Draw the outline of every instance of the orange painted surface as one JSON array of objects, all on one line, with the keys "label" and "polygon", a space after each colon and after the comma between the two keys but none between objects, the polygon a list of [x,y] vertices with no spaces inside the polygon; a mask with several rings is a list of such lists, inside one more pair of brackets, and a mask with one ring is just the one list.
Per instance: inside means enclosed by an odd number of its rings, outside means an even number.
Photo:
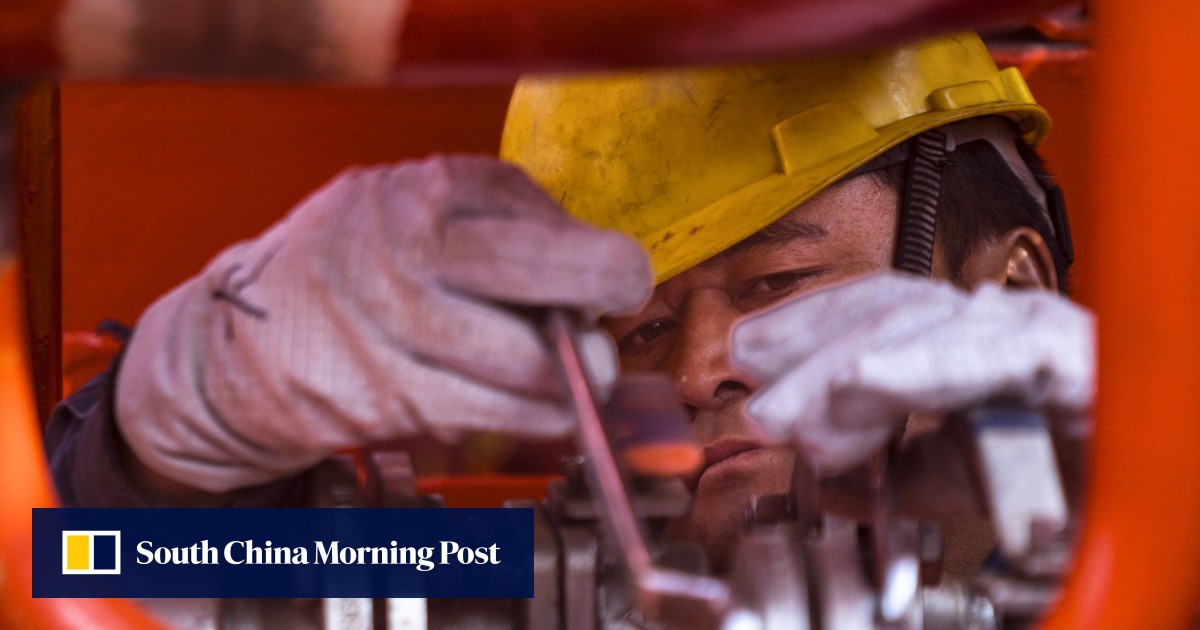
[{"label": "orange painted surface", "polygon": [[1100,379],[1094,454],[1094,469],[1079,565],[1048,628],[1190,628],[1196,616],[1200,590],[1200,391],[1200,324],[1200,197],[1196,193],[1200,121],[1194,107],[1200,99],[1200,75],[1192,70],[1200,60],[1200,46],[1179,31],[1179,25],[1200,23],[1200,5],[1190,0],[1165,0],[1153,3],[1110,0],[1095,2],[1097,44],[1093,146],[1095,237],[1105,248],[1093,254],[1096,271],[1096,305],[1099,317]]},{"label": "orange painted surface", "polygon": [[62,85],[62,295],[64,331],[92,330],[99,319],[110,316],[130,324],[153,299],[196,272],[221,248],[259,233],[305,196],[347,166],[378,164],[440,152],[496,153],[510,88],[377,89],[169,84],[66,84]]},{"label": "orange painted surface", "polygon": [[[425,90],[146,84],[66,84],[62,88],[62,295],[64,331],[92,331],[98,320],[110,316],[130,324],[153,299],[198,271],[211,256],[230,243],[256,235],[298,201],[347,165],[382,163],[436,152],[496,152],[509,90],[508,86]],[[1092,304],[1090,203],[1087,199],[1087,144],[1084,83],[1087,63],[1043,64],[1028,77],[1037,96],[1055,117],[1055,127],[1043,150],[1067,195],[1080,261],[1075,269],[1077,296],[1084,304]]]},{"label": "orange painted surface", "polygon": [[80,599],[32,599],[32,561],[30,544],[32,533],[32,507],[54,507],[57,502],[42,454],[41,437],[35,414],[31,387],[26,368],[27,363],[19,296],[18,277],[15,263],[10,259],[0,259],[0,421],[3,437],[0,441],[0,486],[0,503],[4,508],[0,513],[0,626],[33,630],[71,630],[79,628],[148,629],[160,627],[126,600]]}]

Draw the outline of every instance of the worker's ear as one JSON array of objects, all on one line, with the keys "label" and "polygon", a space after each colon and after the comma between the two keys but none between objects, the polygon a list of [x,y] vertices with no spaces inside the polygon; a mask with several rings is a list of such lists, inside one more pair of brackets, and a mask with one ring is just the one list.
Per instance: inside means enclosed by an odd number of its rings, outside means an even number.
[{"label": "worker's ear", "polygon": [[1050,251],[1042,236],[1034,229],[1022,225],[979,247],[969,256],[963,267],[963,277],[969,287],[973,287],[984,281],[991,281],[1005,286],[1017,288],[1041,288],[1053,291],[1058,291],[1057,276]]}]

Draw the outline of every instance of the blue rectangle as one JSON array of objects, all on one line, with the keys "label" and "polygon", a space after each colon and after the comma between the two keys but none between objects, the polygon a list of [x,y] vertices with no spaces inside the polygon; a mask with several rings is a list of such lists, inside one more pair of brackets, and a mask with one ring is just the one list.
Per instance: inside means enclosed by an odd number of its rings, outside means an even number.
[{"label": "blue rectangle", "polygon": [[92,570],[111,570],[116,568],[116,535],[94,535],[92,542],[93,563]]},{"label": "blue rectangle", "polygon": [[[33,597],[193,597],[216,598],[332,597],[533,598],[533,511],[529,509],[33,509]],[[94,539],[94,569],[121,569],[119,574],[63,575],[62,532],[67,530],[120,531],[120,545],[113,536],[96,535]]]}]

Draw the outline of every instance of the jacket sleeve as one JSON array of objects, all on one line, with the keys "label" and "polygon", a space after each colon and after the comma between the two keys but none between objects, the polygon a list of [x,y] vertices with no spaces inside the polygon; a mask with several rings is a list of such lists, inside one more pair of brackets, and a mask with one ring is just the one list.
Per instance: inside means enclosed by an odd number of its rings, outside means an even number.
[{"label": "jacket sleeve", "polygon": [[[54,410],[44,432],[44,444],[47,460],[63,507],[176,507],[157,497],[147,495],[130,479],[124,462],[126,457],[132,457],[123,441],[114,418],[114,387],[121,360],[119,355],[108,370],[100,374],[59,403]],[[302,475],[261,486],[238,491],[229,502],[227,507],[302,507],[303,482]]]}]

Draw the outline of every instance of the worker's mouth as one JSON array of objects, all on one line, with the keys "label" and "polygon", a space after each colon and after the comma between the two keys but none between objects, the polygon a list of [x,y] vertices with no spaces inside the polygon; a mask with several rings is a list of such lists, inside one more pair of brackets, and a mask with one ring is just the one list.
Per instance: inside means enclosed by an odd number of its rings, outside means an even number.
[{"label": "worker's mouth", "polygon": [[689,485],[694,490],[701,478],[710,473],[714,473],[729,466],[761,449],[762,445],[755,441],[743,439],[725,439],[704,446],[704,463],[698,473],[689,481]]}]

